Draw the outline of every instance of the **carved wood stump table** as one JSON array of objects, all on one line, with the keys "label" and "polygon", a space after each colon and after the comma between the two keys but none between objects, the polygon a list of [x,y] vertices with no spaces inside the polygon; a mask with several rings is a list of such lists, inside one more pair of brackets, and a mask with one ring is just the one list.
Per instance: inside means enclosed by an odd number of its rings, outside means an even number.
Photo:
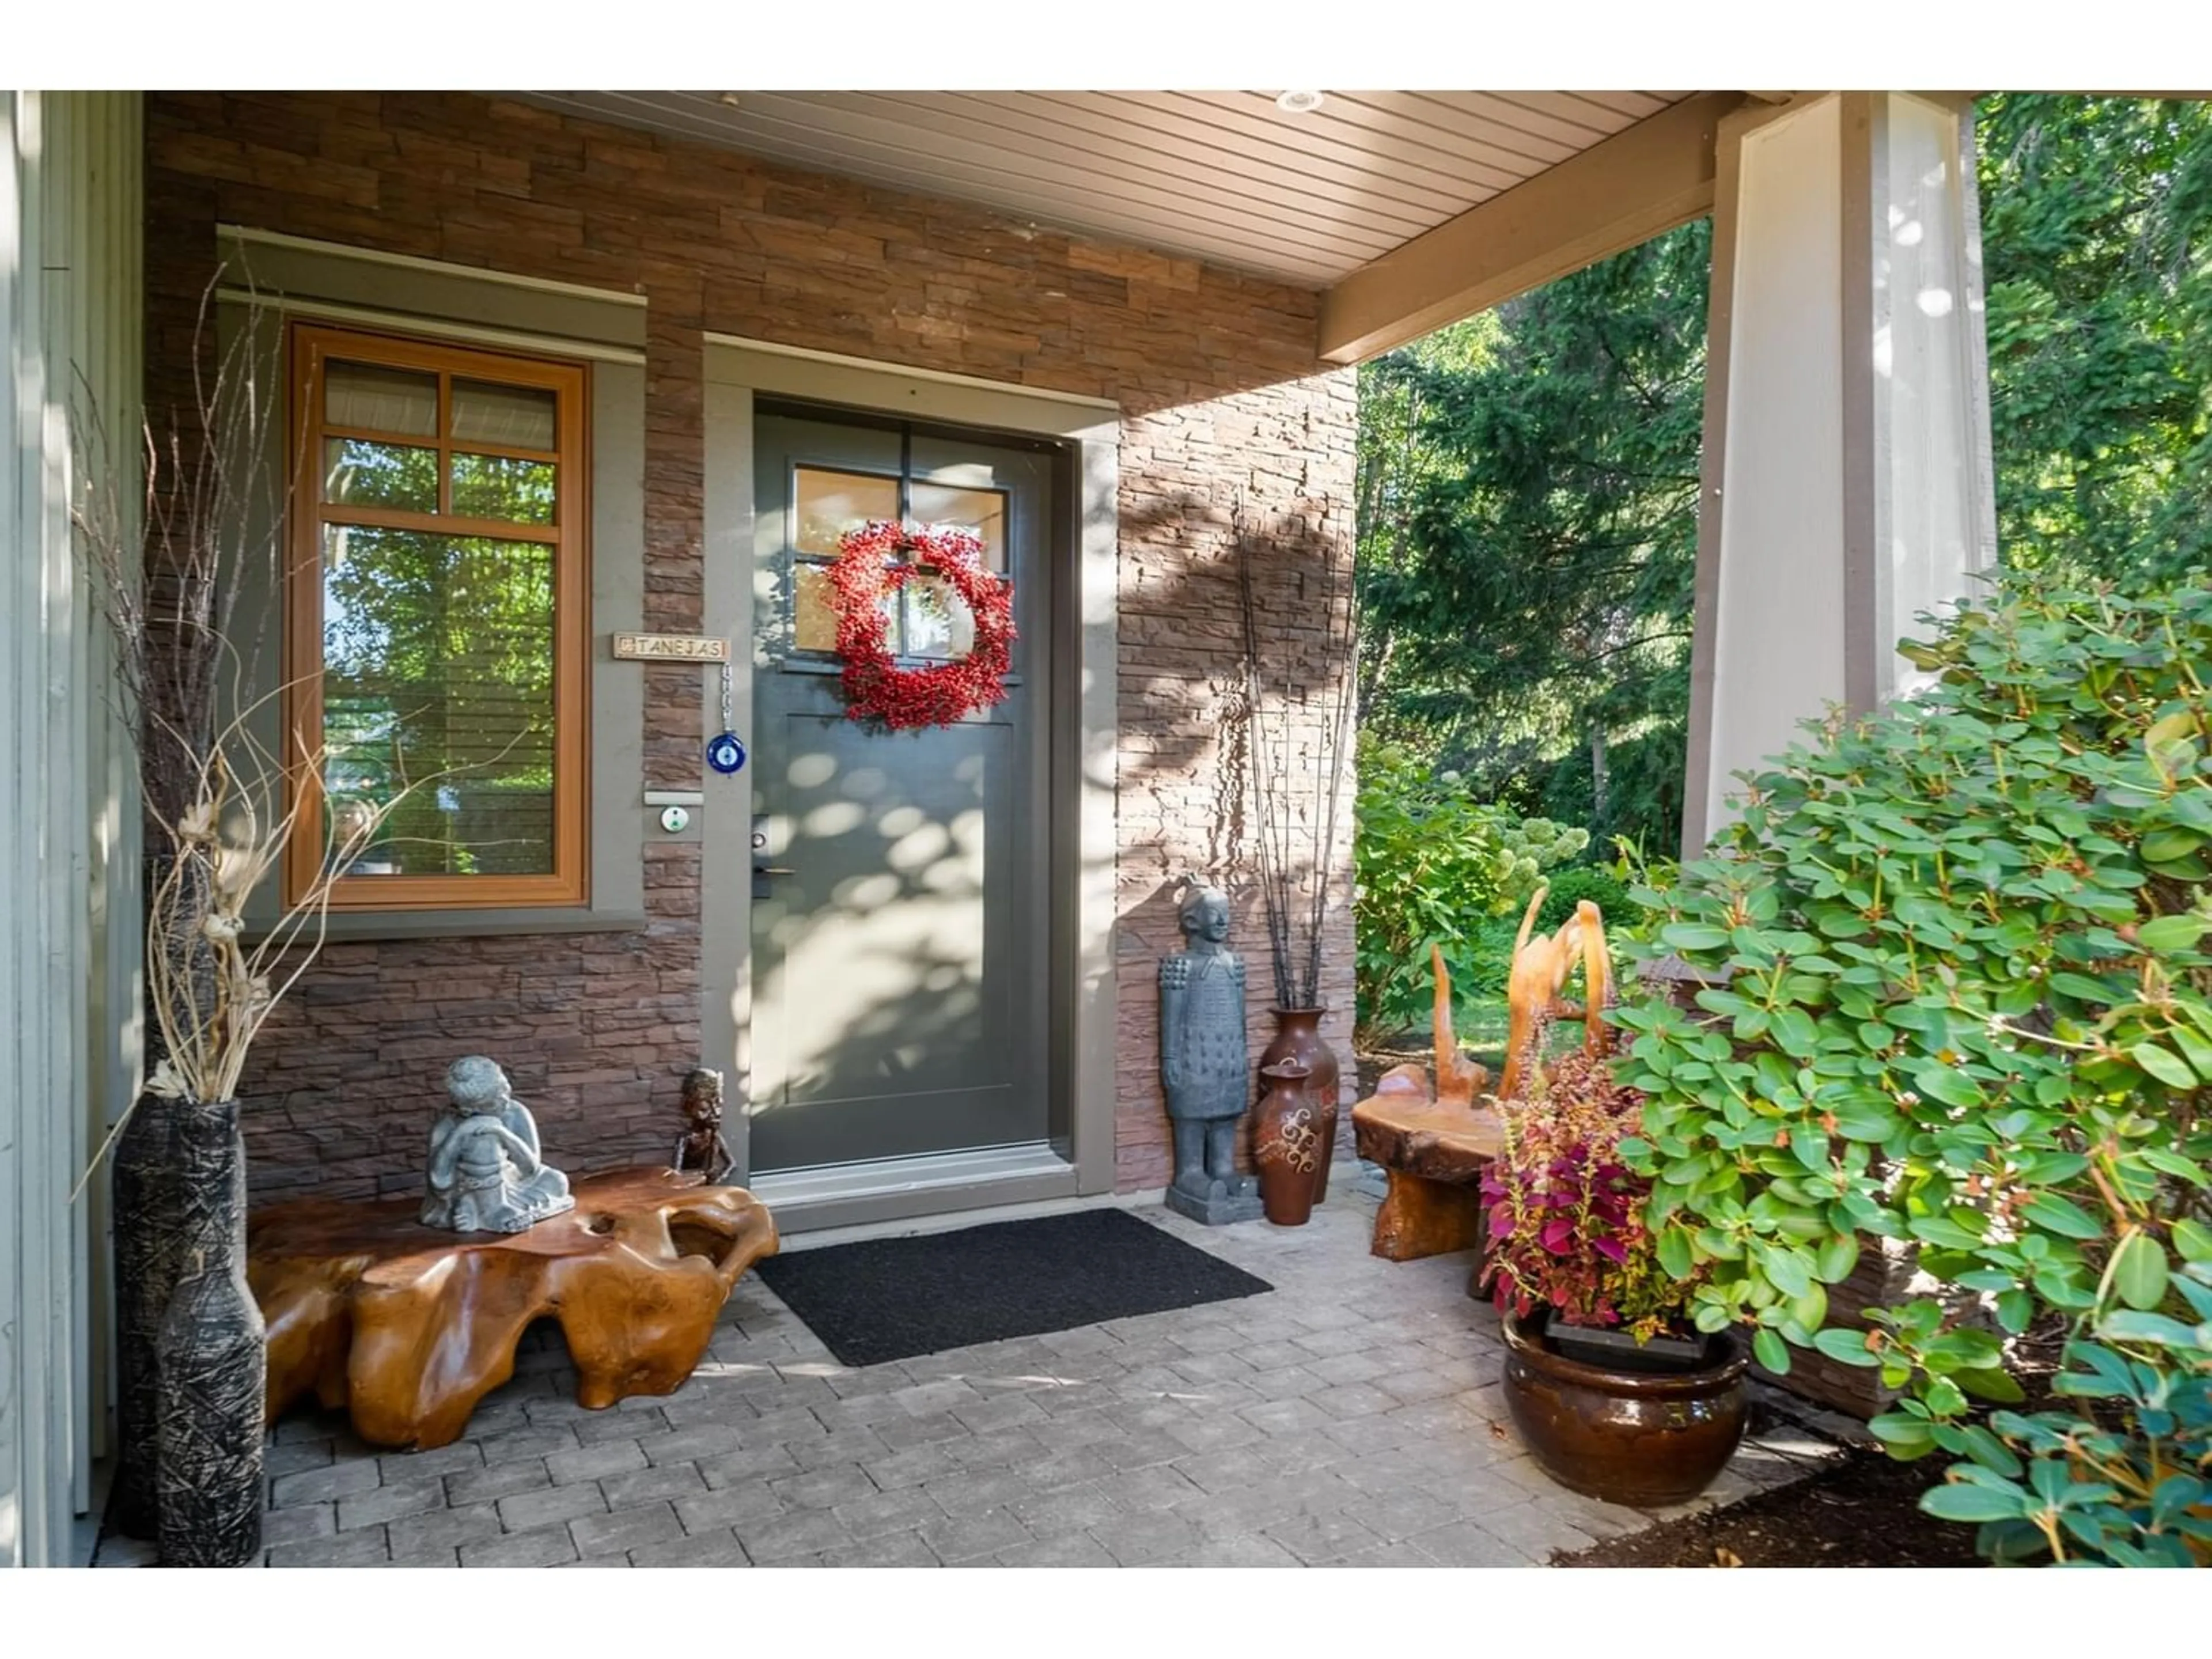
[{"label": "carved wood stump table", "polygon": [[419,1224],[419,1197],[371,1202],[290,1201],[254,1212],[248,1222],[248,1279],[267,1323],[267,1420],[311,1392],[325,1408],[348,1408],[356,1434],[373,1445],[430,1449],[458,1439],[481,1397],[512,1376],[519,1338],[541,1316],[558,1320],[578,1373],[577,1402],[596,1410],[629,1395],[670,1394],[686,1380],[707,1350],[719,1312],[741,1274],[779,1246],[769,1211],[744,1190],[659,1169],[635,1169],[577,1179],[574,1209],[514,1234],[443,1232]]},{"label": "carved wood stump table", "polygon": [[1479,1188],[1485,1170],[1501,1151],[1500,1125],[1495,1110],[1458,1100],[1433,1100],[1420,1066],[1398,1066],[1379,1079],[1376,1095],[1355,1105],[1352,1114],[1358,1156],[1386,1169],[1389,1190],[1376,1216],[1371,1253],[1396,1262],[1473,1248],[1478,1252],[1468,1293],[1474,1296],[1486,1223]]}]

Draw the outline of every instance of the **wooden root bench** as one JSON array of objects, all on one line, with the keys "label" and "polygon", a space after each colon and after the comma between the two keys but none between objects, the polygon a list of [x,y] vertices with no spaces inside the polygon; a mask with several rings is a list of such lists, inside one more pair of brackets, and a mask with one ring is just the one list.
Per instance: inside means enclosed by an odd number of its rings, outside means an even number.
[{"label": "wooden root bench", "polygon": [[1358,1152],[1362,1158],[1382,1166],[1388,1173],[1389,1190],[1376,1216],[1371,1252],[1389,1261],[1402,1261],[1468,1249],[1477,1252],[1468,1294],[1479,1295],[1482,1245],[1486,1235],[1486,1217],[1479,1190],[1483,1176],[1501,1149],[1500,1124],[1496,1110],[1463,1100],[1432,1098],[1424,1068],[1408,1064],[1394,1068],[1378,1080],[1376,1095],[1358,1103],[1352,1111]]},{"label": "wooden root bench", "polygon": [[[1397,1262],[1467,1249],[1477,1252],[1468,1293],[1478,1297],[1488,1225],[1480,1184],[1504,1147],[1500,1110],[1522,1107],[1531,1079],[1540,1071],[1551,1021],[1565,1013],[1584,1021],[1584,1053],[1597,1058],[1607,1053],[1613,1038],[1604,1018],[1614,984],[1599,908],[1585,900],[1553,935],[1537,934],[1533,927],[1548,890],[1540,883],[1530,897],[1517,935],[1507,989],[1509,1020],[1504,1062],[1495,1095],[1484,1095],[1487,1071],[1461,1053],[1453,1029],[1450,980],[1441,949],[1432,945],[1434,1079],[1418,1064],[1396,1066],[1378,1079],[1376,1094],[1353,1107],[1358,1154],[1388,1171],[1389,1192],[1376,1218],[1372,1253]],[[1580,1009],[1569,1006],[1559,994],[1577,964],[1584,972],[1585,1000]]]},{"label": "wooden root bench", "polygon": [[347,1408],[356,1434],[372,1445],[432,1449],[458,1439],[479,1400],[513,1376],[519,1339],[537,1318],[557,1319],[578,1372],[577,1402],[595,1410],[633,1395],[667,1395],[683,1384],[705,1353],[720,1311],[741,1274],[779,1246],[770,1212],[743,1188],[702,1185],[698,1176],[650,1168],[578,1178],[574,1208],[516,1234],[452,1234],[421,1225],[419,1198],[368,1202],[289,1201],[254,1212],[248,1222],[247,1276],[268,1328],[267,1421],[311,1392],[325,1409]]}]

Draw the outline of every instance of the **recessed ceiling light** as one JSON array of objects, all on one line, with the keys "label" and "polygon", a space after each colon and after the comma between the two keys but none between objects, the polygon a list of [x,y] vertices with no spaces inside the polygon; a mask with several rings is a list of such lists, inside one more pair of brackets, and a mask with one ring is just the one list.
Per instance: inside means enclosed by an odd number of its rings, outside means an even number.
[{"label": "recessed ceiling light", "polygon": [[741,107],[741,100],[735,92],[723,92],[719,96],[719,101],[724,105],[732,108]]},{"label": "recessed ceiling light", "polygon": [[1278,107],[1286,112],[1296,113],[1309,112],[1319,107],[1323,103],[1323,95],[1320,91],[1306,90],[1286,90],[1279,94],[1275,100]]}]

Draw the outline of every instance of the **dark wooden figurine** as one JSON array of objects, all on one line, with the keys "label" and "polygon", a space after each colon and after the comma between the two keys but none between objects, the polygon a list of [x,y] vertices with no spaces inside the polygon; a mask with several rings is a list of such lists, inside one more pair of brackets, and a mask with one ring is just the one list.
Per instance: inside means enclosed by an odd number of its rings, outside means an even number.
[{"label": "dark wooden figurine", "polygon": [[720,1183],[735,1162],[720,1131],[723,1105],[723,1079],[721,1073],[702,1066],[686,1074],[681,1103],[687,1127],[677,1142],[672,1168],[680,1173],[699,1173],[708,1184]]}]

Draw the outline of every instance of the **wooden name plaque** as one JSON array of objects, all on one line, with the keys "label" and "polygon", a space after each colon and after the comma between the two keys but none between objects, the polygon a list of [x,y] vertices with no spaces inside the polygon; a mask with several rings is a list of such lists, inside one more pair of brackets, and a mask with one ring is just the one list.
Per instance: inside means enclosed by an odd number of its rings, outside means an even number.
[{"label": "wooden name plaque", "polygon": [[618,632],[612,635],[612,654],[616,659],[637,660],[725,662],[730,659],[729,641],[723,637]]}]

